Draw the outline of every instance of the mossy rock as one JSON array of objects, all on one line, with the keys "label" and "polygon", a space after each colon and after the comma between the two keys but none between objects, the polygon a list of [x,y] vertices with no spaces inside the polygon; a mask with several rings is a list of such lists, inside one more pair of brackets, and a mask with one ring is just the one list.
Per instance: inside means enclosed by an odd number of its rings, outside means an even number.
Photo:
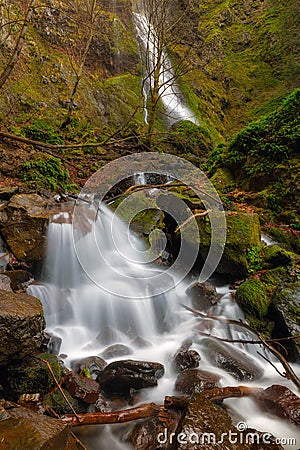
[{"label": "mossy rock", "polygon": [[294,231],[281,229],[273,227],[274,228],[268,228],[266,231],[272,238],[280,243],[285,249],[289,251],[293,251],[297,253],[300,253],[300,232],[298,231]]},{"label": "mossy rock", "polygon": [[235,183],[234,179],[231,173],[228,169],[224,168],[218,168],[214,174],[210,179],[214,186],[217,190],[218,191],[224,192],[233,187]]},{"label": "mossy rock", "polygon": [[[73,414],[74,412],[68,404],[66,400],[58,388],[57,388],[45,396],[43,402],[43,407],[49,407],[54,410],[57,414],[61,415],[68,414]],[[64,394],[68,401],[72,406],[76,413],[87,413],[87,406],[82,404],[79,400],[75,399],[71,396],[67,390],[63,389]]]},{"label": "mossy rock", "polygon": [[258,318],[262,318],[266,316],[270,302],[270,300],[265,284],[259,280],[253,278],[249,278],[243,283],[239,286],[236,292],[236,298],[242,309],[247,314],[253,315]]},{"label": "mossy rock", "polygon": [[268,246],[265,246],[261,252],[264,260],[263,268],[275,268],[281,266],[287,266],[292,265],[292,263],[298,259],[298,256],[292,253],[277,245],[272,245]]},{"label": "mossy rock", "polygon": [[[225,248],[220,262],[217,267],[216,272],[222,274],[226,274],[235,277],[245,277],[248,273],[248,268],[247,253],[249,249],[260,244],[260,226],[258,214],[253,214],[241,212],[234,213],[230,212],[226,212],[226,232],[227,232]],[[188,225],[183,237],[189,245],[198,245],[201,257],[205,260],[209,250],[211,238],[211,230],[209,217],[197,217],[197,222],[199,229],[200,239],[194,238],[193,234],[189,234]],[[216,242],[216,245],[221,245],[222,243]]]},{"label": "mossy rock", "polygon": [[23,394],[29,394],[38,393],[45,394],[55,387],[55,381],[47,365],[43,360],[48,362],[57,380],[59,381],[62,373],[62,369],[56,356],[54,355],[44,353],[33,357],[31,356],[24,358],[21,364],[8,366],[1,372],[1,383],[4,387],[7,398],[16,401]]}]

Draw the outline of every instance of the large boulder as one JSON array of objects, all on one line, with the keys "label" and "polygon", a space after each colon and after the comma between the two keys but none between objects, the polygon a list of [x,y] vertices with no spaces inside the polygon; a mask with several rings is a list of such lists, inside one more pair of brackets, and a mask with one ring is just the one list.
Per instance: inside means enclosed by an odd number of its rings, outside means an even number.
[{"label": "large boulder", "polygon": [[280,417],[289,420],[300,428],[300,398],[295,394],[288,388],[284,386],[278,385],[272,385],[256,397],[261,406],[268,411]]},{"label": "large boulder", "polygon": [[205,355],[214,366],[221,368],[228,372],[235,378],[240,381],[249,381],[261,378],[263,374],[263,369],[257,365],[255,361],[243,351],[236,348],[231,345],[215,341],[211,339],[206,338],[201,341],[205,348]]},{"label": "large boulder", "polygon": [[189,369],[184,371],[179,374],[176,380],[175,387],[176,391],[182,394],[192,395],[194,392],[198,393],[206,390],[210,390],[219,387],[220,376],[211,373],[203,370],[197,369]]},{"label": "large boulder", "polygon": [[[241,212],[226,212],[226,243],[222,257],[217,267],[216,272],[222,274],[228,274],[237,277],[244,277],[248,272],[248,267],[247,254],[249,249],[256,247],[260,244],[260,227],[259,218],[257,214]],[[192,225],[187,225],[184,235],[186,245],[195,245],[199,246],[200,256],[205,260],[208,254],[211,242],[211,228],[209,219],[205,216],[196,218],[199,229],[199,238],[195,240],[194,233],[189,233],[189,226],[192,230]]]},{"label": "large boulder", "polygon": [[41,260],[43,256],[45,237],[48,221],[51,214],[52,201],[44,198],[39,195],[35,194],[19,194],[15,195],[4,205],[0,207],[0,225],[1,233],[5,240],[10,250],[19,261],[31,262]]},{"label": "large boulder", "polygon": [[67,443],[70,436],[70,430],[68,425],[59,420],[51,417],[36,413],[26,408],[19,407],[11,403],[0,401],[0,407],[2,411],[0,419],[0,423],[1,449],[6,450],[17,449],[15,450],[28,449],[34,450],[43,449],[59,449],[63,450],[67,448]]},{"label": "large boulder", "polygon": [[157,385],[157,380],[163,376],[164,372],[164,368],[162,364],[154,362],[139,361],[131,360],[125,360],[121,361],[116,361],[106,366],[102,372],[98,375],[97,379],[103,391],[108,394],[117,393],[128,394],[131,389],[139,390],[140,389]]},{"label": "large boulder", "polygon": [[244,437],[235,426],[233,426],[232,421],[228,413],[222,408],[212,403],[206,398],[200,394],[194,394],[183,418],[180,423],[175,436],[170,435],[167,430],[159,436],[160,442],[171,443],[170,440],[175,444],[173,448],[180,450],[211,450],[212,448],[218,450],[278,450],[283,449],[283,447],[274,443],[270,444],[266,443],[261,438],[259,444],[255,441],[250,444],[252,432],[254,437],[259,434],[256,430],[247,429]]},{"label": "large boulder", "polygon": [[0,365],[4,365],[13,360],[23,358],[37,350],[41,345],[43,338],[42,332],[45,327],[45,322],[43,314],[43,310],[41,302],[36,298],[26,294],[20,294],[0,290]]},{"label": "large boulder", "polygon": [[5,391],[6,398],[16,401],[23,394],[32,394],[36,393],[45,394],[55,387],[56,384],[48,366],[49,365],[56,379],[60,381],[62,370],[57,357],[54,355],[43,353],[36,356],[26,356],[21,362],[17,362],[4,367],[0,374],[0,381]]}]

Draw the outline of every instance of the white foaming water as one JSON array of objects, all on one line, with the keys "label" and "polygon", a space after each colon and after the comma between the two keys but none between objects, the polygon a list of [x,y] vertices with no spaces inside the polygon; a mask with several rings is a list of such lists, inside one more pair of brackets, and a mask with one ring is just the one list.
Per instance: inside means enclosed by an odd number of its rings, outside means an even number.
[{"label": "white foaming water", "polygon": [[156,31],[154,27],[148,19],[146,15],[140,12],[133,13],[137,36],[146,55],[144,59],[147,61],[146,66],[146,75],[144,78],[143,91],[145,102],[145,122],[148,123],[147,102],[149,91],[154,85],[154,73],[160,65],[159,82],[159,97],[162,102],[166,112],[168,120],[171,124],[181,120],[189,120],[198,125],[198,120],[183,100],[183,96],[176,82],[177,77],[166,51],[160,51],[161,44]]},{"label": "white foaming water", "polygon": [[[106,207],[102,207],[98,212],[95,230],[103,258],[95,259],[95,254],[100,250],[95,248],[92,232],[88,227],[84,229],[80,243],[85,250],[86,259],[91,262],[90,267],[92,274],[87,275],[78,261],[73,242],[71,218],[65,213],[54,217],[49,226],[48,235],[48,250],[45,267],[43,284],[31,285],[27,291],[42,300],[48,331],[62,338],[61,352],[67,355],[66,364],[69,365],[73,359],[101,354],[110,344],[119,343],[126,344],[132,353],[125,356],[107,359],[108,363],[114,360],[127,359],[154,361],[164,364],[165,374],[156,388],[143,390],[141,403],[148,401],[162,402],[165,395],[173,395],[176,375],[171,359],[186,338],[193,340],[192,348],[201,354],[200,368],[220,375],[222,386],[239,384],[265,387],[275,384],[286,385],[293,390],[292,384],[279,376],[274,368],[257,355],[257,350],[263,352],[262,346],[235,344],[234,348],[246,353],[254,365],[260,367],[264,372],[263,378],[250,383],[244,381],[239,383],[230,375],[220,368],[214,367],[205,353],[205,346],[202,342],[203,337],[198,333],[199,320],[181,307],[180,303],[189,304],[190,301],[185,292],[188,283],[184,282],[162,295],[152,295],[156,288],[144,282],[144,275],[154,270],[141,255],[139,262],[133,262],[136,251],[130,245],[131,241],[135,248],[142,249],[134,235],[127,239],[128,229],[121,220],[112,221],[113,213]],[[262,431],[267,431],[278,437],[300,437],[296,427],[269,414],[263,413],[251,399],[239,399],[225,400],[236,422],[243,420],[250,426]],[[100,426],[91,430],[91,436],[87,439],[88,449],[116,450],[127,448],[127,444],[118,442],[116,427]],[[217,290],[221,298],[217,304],[211,308],[210,314],[237,319],[244,319],[243,313],[233,299],[229,286],[219,286]],[[243,330],[210,321],[201,321],[202,331],[216,336],[237,339],[252,339],[253,337]],[[152,344],[148,347],[138,348],[131,341],[138,336]],[[105,281],[103,289],[90,280],[98,275]],[[116,276],[116,269],[127,275],[127,281]],[[299,447],[286,445],[286,450],[294,450]],[[117,228],[112,232],[112,226]],[[117,236],[117,242],[112,238]],[[117,295],[112,292],[116,289]],[[207,328],[202,327],[207,323]]]}]

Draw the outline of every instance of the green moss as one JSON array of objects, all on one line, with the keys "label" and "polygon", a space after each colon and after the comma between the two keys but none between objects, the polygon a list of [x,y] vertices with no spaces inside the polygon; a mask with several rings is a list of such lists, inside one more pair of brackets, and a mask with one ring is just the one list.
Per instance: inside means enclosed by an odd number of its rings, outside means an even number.
[{"label": "green moss", "polygon": [[216,189],[221,192],[227,192],[233,188],[235,183],[232,175],[228,169],[224,168],[218,168],[210,179]]},{"label": "green moss", "polygon": [[249,278],[243,283],[239,286],[236,292],[236,298],[238,302],[244,311],[251,316],[259,318],[265,317],[268,311],[268,307],[270,303],[269,297],[264,283],[257,279]]},{"label": "green moss", "polygon": [[32,187],[38,190],[41,189],[49,189],[56,192],[57,190],[65,192],[69,190],[73,191],[77,191],[77,186],[71,183],[69,172],[64,167],[60,159],[46,155],[38,155],[33,159],[23,163],[23,170],[21,174],[21,179],[26,182]]},{"label": "green moss", "polygon": [[55,389],[55,390],[45,396],[43,400],[43,407],[49,407],[54,410],[57,414],[61,415],[68,414],[74,414],[74,412],[69,405],[71,404],[73,408],[77,413],[86,412],[86,410],[82,407],[77,399],[72,398],[68,391],[63,389],[64,394],[70,404],[66,403],[66,400],[58,388]]}]

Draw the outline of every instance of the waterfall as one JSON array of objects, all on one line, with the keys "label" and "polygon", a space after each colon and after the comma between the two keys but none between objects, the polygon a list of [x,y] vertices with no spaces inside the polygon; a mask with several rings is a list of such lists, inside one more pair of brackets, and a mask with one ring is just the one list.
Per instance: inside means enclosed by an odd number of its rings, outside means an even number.
[{"label": "waterfall", "polygon": [[[165,367],[165,374],[156,388],[148,389],[141,393],[142,401],[161,402],[164,396],[173,394],[175,377],[172,358],[186,339],[192,339],[194,349],[201,354],[201,369],[221,375],[221,386],[238,384],[236,379],[226,371],[211,362],[203,339],[199,333],[199,321],[189,312],[183,309],[180,303],[191,304],[191,300],[186,293],[188,282],[184,281],[175,288],[169,276],[159,279],[166,292],[155,295],[158,287],[148,275],[165,274],[144,257],[145,248],[123,222],[114,215],[108,207],[102,205],[98,210],[94,228],[83,221],[79,242],[75,247],[71,213],[64,212],[54,215],[48,227],[48,249],[44,267],[44,273],[40,284],[32,284],[28,289],[28,293],[42,299],[48,331],[62,338],[61,353],[66,354],[66,364],[70,365],[73,359],[102,354],[111,344],[120,343],[128,349],[127,354],[104,357],[109,362],[126,358],[161,362]],[[275,416],[265,415],[251,399],[225,400],[236,418],[245,420],[249,426],[276,435],[290,437],[296,436],[296,428],[287,422],[278,420]],[[290,385],[288,380],[281,378],[271,365],[258,356],[257,351],[263,352],[262,346],[254,345],[226,345],[238,352],[265,375],[253,385],[266,387],[272,384]],[[215,283],[220,300],[209,310],[209,314],[244,320],[243,312],[234,301],[230,287]],[[242,329],[235,329],[213,321],[204,320],[200,326],[208,326],[205,332],[212,335],[234,339],[253,339],[252,335]],[[91,448],[115,450],[128,447],[119,443],[111,427],[106,426],[98,435],[94,433]],[[143,347],[135,345],[136,336],[148,344]],[[85,260],[83,265],[78,262],[78,255],[85,253]],[[91,208],[91,217],[94,211],[91,206],[87,206],[87,214]],[[285,450],[291,450],[295,447],[286,445]],[[254,384],[245,380],[242,384]],[[281,366],[273,360],[272,365]],[[98,247],[95,247],[95,235]]]},{"label": "waterfall", "polygon": [[176,122],[182,120],[189,120],[198,125],[198,120],[193,113],[184,102],[183,96],[176,82],[178,77],[174,70],[170,59],[167,54],[166,50],[160,51],[161,42],[158,40],[163,38],[159,38],[155,28],[144,12],[137,7],[137,11],[133,13],[137,36],[141,48],[142,60],[146,61],[144,69],[145,73],[143,84],[144,105],[145,117],[145,122],[148,123],[147,103],[150,91],[154,87],[156,69],[160,66],[159,81],[159,87],[158,91],[159,97],[164,107],[168,120],[171,125]]}]

